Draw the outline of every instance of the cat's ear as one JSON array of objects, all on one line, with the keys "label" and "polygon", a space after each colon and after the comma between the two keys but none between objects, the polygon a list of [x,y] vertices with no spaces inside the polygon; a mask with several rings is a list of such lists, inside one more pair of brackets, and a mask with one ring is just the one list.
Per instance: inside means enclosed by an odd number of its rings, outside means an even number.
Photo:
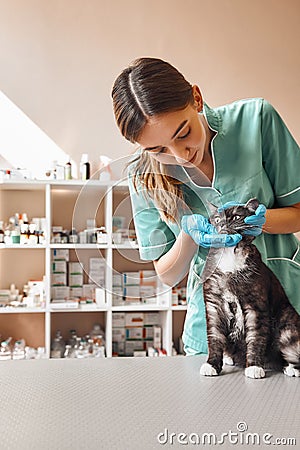
[{"label": "cat's ear", "polygon": [[206,201],[205,204],[207,210],[209,214],[209,215],[213,215],[218,212],[218,207],[211,203],[212,202]]},{"label": "cat's ear", "polygon": [[246,208],[251,211],[255,212],[259,205],[259,203],[257,199],[255,198],[251,198],[245,205]]}]

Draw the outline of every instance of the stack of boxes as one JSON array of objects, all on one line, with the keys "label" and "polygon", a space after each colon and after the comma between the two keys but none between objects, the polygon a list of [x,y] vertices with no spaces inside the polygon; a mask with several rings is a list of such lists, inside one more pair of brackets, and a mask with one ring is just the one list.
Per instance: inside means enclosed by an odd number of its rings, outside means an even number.
[{"label": "stack of boxes", "polygon": [[83,297],[83,266],[78,262],[69,262],[68,265],[68,279],[70,290],[70,297],[73,298],[79,298]]},{"label": "stack of boxes", "polygon": [[51,271],[52,269],[51,278],[51,295],[52,301],[57,302],[67,300],[70,298],[70,289],[67,283],[67,263],[69,260],[69,249],[54,249],[52,252],[52,260]]},{"label": "stack of boxes", "polygon": [[142,270],[135,272],[126,272],[119,274],[113,274],[113,287],[112,285],[113,296],[112,300],[114,306],[122,306],[128,304],[139,303],[156,304],[157,302],[156,294],[157,286],[157,276],[155,271],[151,270]]},{"label": "stack of boxes", "polygon": [[105,274],[106,262],[104,258],[90,258],[89,263],[89,283],[91,283],[98,286],[103,287],[105,286]]},{"label": "stack of boxes", "polygon": [[[102,258],[90,258],[89,265],[88,284],[84,284],[84,270],[81,262],[69,262],[69,249],[54,249],[52,255],[51,291],[52,307],[78,307],[79,303],[93,303],[96,299],[96,288],[102,287],[101,293],[104,293],[105,277],[105,260]],[[101,301],[103,302],[103,295],[101,295]]]},{"label": "stack of boxes", "polygon": [[150,348],[161,349],[161,328],[159,325],[159,312],[113,312],[112,317],[112,330],[113,352],[114,356],[146,356]]}]

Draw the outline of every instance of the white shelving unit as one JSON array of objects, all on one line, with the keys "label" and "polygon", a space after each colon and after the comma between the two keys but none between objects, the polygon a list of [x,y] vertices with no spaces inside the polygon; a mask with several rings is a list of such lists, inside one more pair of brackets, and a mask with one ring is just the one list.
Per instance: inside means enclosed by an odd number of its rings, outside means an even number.
[{"label": "white shelving unit", "polygon": [[[27,317],[39,316],[39,328],[44,335],[39,345],[45,346],[48,358],[50,354],[51,337],[60,324],[74,320],[74,329],[85,321],[86,317],[104,325],[106,334],[106,352],[108,357],[112,356],[112,312],[158,311],[162,328],[162,344],[168,355],[172,355],[172,342],[181,335],[186,306],[171,306],[171,290],[166,291],[163,296],[157,296],[157,305],[149,304],[121,306],[112,306],[112,279],[113,269],[124,271],[137,271],[141,269],[153,269],[152,264],[139,260],[137,244],[113,244],[110,239],[107,245],[87,244],[51,244],[51,225],[61,225],[60,220],[64,220],[63,225],[70,230],[72,224],[77,230],[84,229],[87,218],[97,218],[97,222],[105,225],[109,238],[112,234],[112,216],[125,212],[130,222],[129,192],[126,182],[102,182],[94,179],[84,182],[76,180],[65,181],[61,180],[45,181],[7,181],[0,183],[0,219],[4,220],[17,211],[26,211],[29,217],[46,217],[47,229],[45,245],[10,245],[0,244],[0,288],[8,288],[10,283],[16,283],[15,277],[18,276],[24,284],[27,280],[22,277],[22,266],[17,266],[23,252],[26,252],[28,264],[27,272],[39,270],[40,276],[46,275],[46,308],[20,308],[6,307],[0,309],[0,334],[4,318],[11,330],[14,326],[15,317],[21,318],[16,325],[16,338],[20,338],[22,318],[27,318],[24,334],[31,328]],[[51,255],[53,249],[69,249],[72,254],[70,261],[88,260],[89,256],[95,257],[100,251],[106,261],[106,308],[86,305],[75,310],[54,310],[51,306]],[[36,264],[34,257],[38,252],[45,252]],[[13,271],[9,264],[15,264],[17,270]],[[7,286],[2,285],[4,273]],[[135,255],[127,258],[133,251]],[[20,281],[18,288],[22,288]]]}]

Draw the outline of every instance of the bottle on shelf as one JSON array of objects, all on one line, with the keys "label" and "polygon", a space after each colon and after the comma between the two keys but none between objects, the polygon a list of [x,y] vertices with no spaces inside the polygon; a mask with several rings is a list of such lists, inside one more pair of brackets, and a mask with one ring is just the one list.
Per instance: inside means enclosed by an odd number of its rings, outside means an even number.
[{"label": "bottle on shelf", "polygon": [[69,243],[78,243],[78,234],[75,228],[72,228],[69,234]]},{"label": "bottle on shelf", "polygon": [[3,225],[3,221],[0,221],[0,244],[3,243],[4,243],[4,234]]},{"label": "bottle on shelf", "polygon": [[21,244],[25,244],[28,243],[29,239],[29,225],[25,223],[22,223],[20,229],[20,242]]},{"label": "bottle on shelf", "polygon": [[70,333],[70,337],[68,341],[68,344],[72,347],[74,347],[77,341],[77,334],[75,329],[72,329],[68,332]]},{"label": "bottle on shelf", "polygon": [[24,339],[22,339],[15,342],[14,347],[12,353],[12,359],[14,360],[18,360],[25,359],[25,343]]},{"label": "bottle on shelf", "polygon": [[97,231],[97,244],[107,244],[108,242],[108,235],[104,226],[102,227],[100,227]]},{"label": "bottle on shelf", "polygon": [[62,336],[60,330],[57,330],[56,335],[57,336],[53,339],[51,347],[51,358],[62,358],[64,354],[65,350],[65,344]]},{"label": "bottle on shelf", "polygon": [[45,347],[38,347],[36,351],[35,359],[45,359],[47,358],[46,354]]},{"label": "bottle on shelf", "polygon": [[10,360],[12,356],[11,348],[10,344],[12,339],[11,336],[4,341],[1,342],[0,349],[0,361],[3,360]]},{"label": "bottle on shelf", "polygon": [[85,154],[82,154],[80,165],[80,176],[81,180],[86,180],[90,179],[90,164],[88,160],[88,154],[84,153]]},{"label": "bottle on shelf", "polygon": [[57,179],[57,160],[53,160],[52,163],[52,168],[50,174],[52,179],[55,180]]},{"label": "bottle on shelf", "polygon": [[92,338],[93,342],[93,356],[96,357],[105,357],[105,343],[104,332],[102,329],[100,324],[96,323],[93,327],[89,334],[91,340]]},{"label": "bottle on shelf", "polygon": [[83,338],[81,338],[79,346],[76,352],[76,357],[79,359],[87,358],[89,355],[88,350],[88,346],[86,340]]},{"label": "bottle on shelf", "polygon": [[66,344],[65,349],[64,356],[63,354],[64,358],[75,358],[74,348],[69,344]]},{"label": "bottle on shelf", "polygon": [[64,169],[64,179],[67,180],[71,180],[72,178],[72,168],[71,159],[69,156],[68,162],[65,164]]},{"label": "bottle on shelf", "polygon": [[28,238],[29,244],[33,244],[34,245],[38,244],[38,236],[37,232],[36,225],[35,223],[31,223],[30,225],[29,223],[29,233]]}]

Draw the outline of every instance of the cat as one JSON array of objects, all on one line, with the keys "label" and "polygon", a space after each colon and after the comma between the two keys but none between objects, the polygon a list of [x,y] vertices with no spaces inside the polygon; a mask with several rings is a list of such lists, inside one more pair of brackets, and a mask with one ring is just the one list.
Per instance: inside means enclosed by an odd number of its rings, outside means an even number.
[{"label": "cat", "polygon": [[200,375],[211,376],[219,375],[222,369],[223,362],[232,365],[236,363],[245,367],[245,376],[252,378],[265,378],[264,366],[268,358],[271,363],[280,362],[281,367],[286,375],[300,377],[300,317],[289,301],[280,282],[272,271],[263,263],[260,253],[252,242],[256,237],[243,234],[249,227],[244,221],[245,217],[253,215],[259,204],[258,199],[252,198],[244,205],[237,205],[219,212],[217,207],[210,205],[212,212],[209,219],[219,233],[233,234],[238,233],[242,234],[242,239],[235,247],[219,248],[212,248],[208,255],[203,275],[203,289],[206,312],[208,344],[209,349],[207,362],[202,365],[200,371]]}]

